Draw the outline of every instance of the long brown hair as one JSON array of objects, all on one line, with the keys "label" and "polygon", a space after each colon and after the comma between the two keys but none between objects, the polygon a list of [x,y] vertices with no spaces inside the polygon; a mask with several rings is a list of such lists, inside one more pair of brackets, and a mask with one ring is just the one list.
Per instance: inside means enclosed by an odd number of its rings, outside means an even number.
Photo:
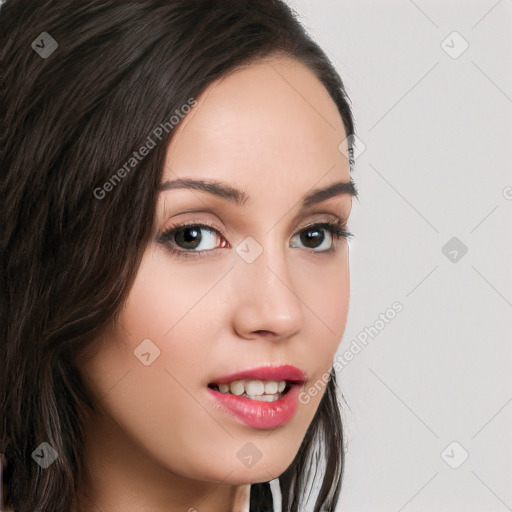
[{"label": "long brown hair", "polygon": [[[174,132],[166,129],[156,147],[109,193],[100,198],[94,194],[145,141],[150,133],[214,81],[241,66],[273,54],[283,54],[302,61],[321,81],[338,107],[348,137],[354,133],[353,119],[342,81],[324,52],[306,33],[292,10],[281,0],[137,0],[123,1],[91,0],[6,0],[0,6],[0,146],[2,224],[0,288],[1,294],[0,449],[8,459],[5,476],[10,506],[17,512],[49,511],[65,512],[77,510],[76,494],[84,471],[83,418],[95,408],[79,375],[78,356],[114,322],[135,277],[154,222],[157,191],[167,146]],[[343,432],[333,373],[316,414],[290,467],[279,478],[283,512],[302,510],[313,458],[320,445],[324,466],[314,512],[334,510],[340,491],[344,462]],[[251,485],[251,512],[273,510],[268,482]],[[45,470],[33,461],[33,451],[44,441],[55,449],[59,457]]]}]

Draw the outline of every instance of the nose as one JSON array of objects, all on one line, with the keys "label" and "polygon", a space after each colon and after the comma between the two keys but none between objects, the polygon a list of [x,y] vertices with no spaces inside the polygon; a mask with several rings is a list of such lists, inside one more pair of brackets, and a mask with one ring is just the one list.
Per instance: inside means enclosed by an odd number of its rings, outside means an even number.
[{"label": "nose", "polygon": [[304,299],[299,296],[299,292],[294,286],[294,279],[287,262],[286,252],[281,249],[264,247],[263,251],[255,261],[248,263],[241,258],[236,262],[233,274],[235,285],[235,305],[233,320],[234,328],[240,337],[251,338],[262,335],[270,339],[279,340],[291,337],[302,329],[304,322]]}]

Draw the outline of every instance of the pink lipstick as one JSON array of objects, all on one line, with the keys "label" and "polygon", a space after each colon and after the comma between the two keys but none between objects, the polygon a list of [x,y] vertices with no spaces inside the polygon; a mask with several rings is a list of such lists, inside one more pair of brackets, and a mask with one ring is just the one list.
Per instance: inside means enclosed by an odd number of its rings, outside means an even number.
[{"label": "pink lipstick", "polygon": [[303,371],[292,365],[283,365],[279,366],[263,366],[216,378],[208,384],[208,391],[215,400],[221,410],[230,414],[249,426],[260,429],[269,429],[284,425],[292,419],[298,407],[298,401],[299,387],[307,381],[307,376]]}]

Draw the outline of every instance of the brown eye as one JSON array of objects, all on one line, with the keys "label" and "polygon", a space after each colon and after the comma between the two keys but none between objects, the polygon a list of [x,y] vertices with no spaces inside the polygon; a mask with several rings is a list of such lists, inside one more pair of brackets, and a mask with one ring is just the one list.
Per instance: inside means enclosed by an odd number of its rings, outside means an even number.
[{"label": "brown eye", "polygon": [[171,252],[180,254],[186,256],[195,254],[202,255],[207,252],[216,248],[219,246],[218,239],[223,237],[221,232],[213,227],[202,224],[187,224],[173,227],[163,233],[158,237],[157,242],[165,245]]},{"label": "brown eye", "polygon": [[[170,252],[179,256],[206,256],[211,251],[215,249],[229,246],[225,236],[218,228],[204,224],[191,224],[172,226],[159,236],[156,241],[166,247]],[[345,230],[345,226],[339,222],[324,222],[314,224],[303,229],[292,237],[291,247],[303,247],[308,250],[319,253],[332,253],[337,249],[333,238],[349,238],[354,235]],[[299,243],[292,240],[299,238]],[[221,243],[217,242],[220,237]]]},{"label": "brown eye", "polygon": [[308,229],[301,232],[300,237],[301,241],[306,247],[311,248],[315,248],[324,241],[325,237],[324,230],[322,229]]},{"label": "brown eye", "polygon": [[[301,245],[302,243],[305,248],[313,250],[320,253],[325,252],[332,252],[337,248],[334,244],[334,238],[349,238],[352,236],[350,232],[345,231],[343,226],[339,223],[335,222],[334,223],[326,222],[322,223],[317,223],[302,230],[295,236],[299,236]],[[320,250],[315,250],[323,245],[326,245]],[[325,232],[329,232],[329,236],[326,237]],[[292,247],[298,247],[295,243]]]},{"label": "brown eye", "polygon": [[197,227],[188,227],[188,226],[174,231],[174,240],[176,244],[182,248],[187,249],[196,249],[198,244],[202,242],[201,229]]}]

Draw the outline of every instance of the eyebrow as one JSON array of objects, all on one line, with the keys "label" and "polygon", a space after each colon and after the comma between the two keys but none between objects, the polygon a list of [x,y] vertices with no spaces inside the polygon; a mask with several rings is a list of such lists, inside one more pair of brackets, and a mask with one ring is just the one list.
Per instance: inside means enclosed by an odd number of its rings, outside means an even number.
[{"label": "eyebrow", "polygon": [[[249,197],[245,192],[229,185],[216,180],[182,178],[162,183],[157,190],[166,191],[176,189],[194,189],[207,192],[240,206],[244,204]],[[315,189],[307,193],[301,198],[302,202],[302,209],[306,208],[334,197],[346,194],[358,198],[358,192],[352,179],[348,181],[337,182],[322,188]]]}]

